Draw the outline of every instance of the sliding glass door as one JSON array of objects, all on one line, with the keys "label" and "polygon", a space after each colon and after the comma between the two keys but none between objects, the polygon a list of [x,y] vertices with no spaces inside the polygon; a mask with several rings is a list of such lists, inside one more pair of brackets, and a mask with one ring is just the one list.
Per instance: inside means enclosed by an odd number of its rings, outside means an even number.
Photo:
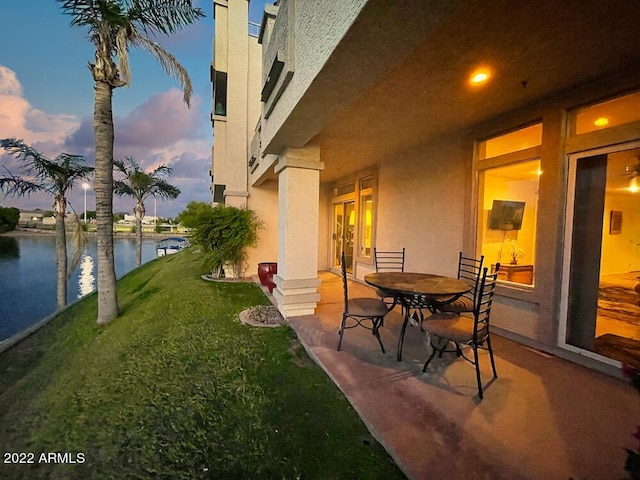
[{"label": "sliding glass door", "polygon": [[640,147],[635,144],[625,149],[603,149],[592,155],[572,157],[570,164],[571,185],[567,211],[567,233],[565,239],[565,263],[563,287],[566,322],[560,331],[562,344],[626,363],[640,363],[640,248]]}]

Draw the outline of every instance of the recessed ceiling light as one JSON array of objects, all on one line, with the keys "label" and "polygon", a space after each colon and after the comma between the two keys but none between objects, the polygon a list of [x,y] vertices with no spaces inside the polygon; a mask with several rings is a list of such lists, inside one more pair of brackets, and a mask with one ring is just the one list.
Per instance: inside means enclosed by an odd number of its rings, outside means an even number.
[{"label": "recessed ceiling light", "polygon": [[604,117],[597,118],[594,122],[595,125],[600,127],[603,126],[607,125],[609,122],[609,120],[608,119]]},{"label": "recessed ceiling light", "polygon": [[469,78],[470,83],[478,85],[479,84],[485,83],[490,77],[490,73],[487,69],[483,68],[481,69],[476,70],[471,74],[470,79]]}]

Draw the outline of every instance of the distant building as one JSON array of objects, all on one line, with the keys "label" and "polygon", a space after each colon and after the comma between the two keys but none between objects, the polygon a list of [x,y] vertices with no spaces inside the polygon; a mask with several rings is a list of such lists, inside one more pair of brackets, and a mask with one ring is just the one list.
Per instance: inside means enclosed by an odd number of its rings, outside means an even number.
[{"label": "distant building", "polygon": [[[151,216],[147,216],[145,215],[142,220],[142,224],[145,225],[155,225],[158,218],[159,217]],[[124,214],[124,220],[120,222],[129,223],[135,223],[136,221],[135,215]]]},{"label": "distant building", "polygon": [[39,209],[34,210],[21,210],[19,217],[19,224],[28,223],[41,223],[44,217],[44,212]]}]

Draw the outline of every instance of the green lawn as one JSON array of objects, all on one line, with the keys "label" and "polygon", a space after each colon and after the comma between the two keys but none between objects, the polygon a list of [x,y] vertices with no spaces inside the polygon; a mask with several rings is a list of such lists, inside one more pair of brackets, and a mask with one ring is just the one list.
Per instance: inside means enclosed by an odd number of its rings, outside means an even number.
[{"label": "green lawn", "polygon": [[[405,478],[381,446],[374,440],[339,390],[307,356],[290,327],[257,328],[240,325],[237,314],[243,309],[268,302],[257,285],[242,283],[215,283],[203,281],[200,256],[189,251],[161,258],[130,273],[118,283],[122,316],[107,326],[97,327],[95,294],[63,313],[39,331],[0,356],[0,452],[3,456],[0,466],[0,478],[56,478],[65,479],[106,478],[333,479],[382,479]],[[6,464],[10,452],[28,454],[14,459],[33,460],[33,464]],[[45,463],[41,454],[57,453],[65,463]]]}]

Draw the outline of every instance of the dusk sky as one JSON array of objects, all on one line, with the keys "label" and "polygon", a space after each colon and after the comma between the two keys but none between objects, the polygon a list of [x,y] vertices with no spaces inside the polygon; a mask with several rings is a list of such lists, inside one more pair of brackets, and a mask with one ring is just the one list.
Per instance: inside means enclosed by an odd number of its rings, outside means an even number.
[{"label": "dusk sky", "polygon": [[[71,17],[63,14],[59,4],[53,0],[30,0],[2,2],[3,27],[0,32],[0,138],[18,137],[52,159],[61,152],[85,156],[88,164],[93,165],[93,81],[87,65],[93,58],[94,49],[87,38],[87,28],[70,27]],[[113,106],[115,129],[115,159],[134,156],[146,171],[165,163],[174,169],[169,182],[179,187],[183,193],[174,201],[157,201],[157,215],[163,217],[175,217],[191,200],[210,201],[209,170],[212,139],[210,118],[211,104],[211,86],[209,78],[209,66],[212,56],[213,21],[211,0],[195,0],[194,4],[205,12],[206,17],[190,28],[170,37],[160,37],[155,39],[169,50],[188,71],[194,86],[190,110],[183,102],[179,83],[165,74],[155,59],[145,51],[135,49],[130,52],[131,86],[114,89]],[[22,198],[4,197],[0,193],[0,205],[7,207],[52,209],[52,199],[38,195]],[[268,0],[250,0],[249,21],[260,22],[265,3],[274,3]],[[79,214],[83,208],[83,188],[78,183],[69,196],[70,203]],[[133,199],[114,197],[114,211],[133,212]],[[15,161],[0,150],[0,169],[9,168],[13,174],[21,173]],[[87,209],[94,210],[93,189],[87,191]],[[147,215],[153,215],[153,199],[146,202]]]}]

